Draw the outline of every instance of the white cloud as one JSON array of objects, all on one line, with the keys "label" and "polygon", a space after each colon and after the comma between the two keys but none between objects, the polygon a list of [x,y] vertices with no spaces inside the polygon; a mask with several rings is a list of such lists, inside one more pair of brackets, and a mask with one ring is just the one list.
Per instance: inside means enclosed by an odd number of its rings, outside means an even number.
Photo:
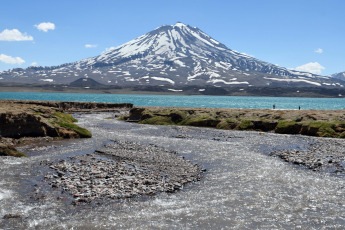
[{"label": "white cloud", "polygon": [[320,54],[323,53],[323,49],[319,48],[316,50],[315,51],[315,52]]},{"label": "white cloud", "polygon": [[324,67],[317,62],[309,62],[309,63],[296,67],[295,70],[306,72],[309,72],[315,74],[321,74],[322,70],[323,70],[326,68]]},{"label": "white cloud", "polygon": [[24,41],[33,40],[33,38],[32,36],[28,36],[26,33],[22,34],[19,30],[15,29],[10,30],[6,29],[0,33],[0,41]]},{"label": "white cloud", "polygon": [[98,46],[97,44],[85,44],[85,48],[94,48]]},{"label": "white cloud", "polygon": [[8,64],[18,64],[20,65],[24,63],[25,62],[22,58],[18,57],[12,57],[4,54],[0,54],[0,61]]},{"label": "white cloud", "polygon": [[37,62],[32,62],[30,66],[37,66]]},{"label": "white cloud", "polygon": [[41,31],[48,32],[48,30],[54,30],[55,28],[55,24],[50,22],[44,22],[37,25],[34,25],[37,29]]}]

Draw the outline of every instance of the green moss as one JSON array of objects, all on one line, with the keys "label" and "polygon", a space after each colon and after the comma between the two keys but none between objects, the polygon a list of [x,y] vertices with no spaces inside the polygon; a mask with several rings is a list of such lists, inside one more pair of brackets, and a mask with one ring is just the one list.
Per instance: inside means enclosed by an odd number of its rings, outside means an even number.
[{"label": "green moss", "polygon": [[138,123],[143,124],[161,125],[172,125],[174,124],[171,119],[170,117],[164,116],[154,116],[156,117],[149,118],[144,120]]},{"label": "green moss", "polygon": [[80,137],[85,138],[91,138],[92,136],[91,132],[84,128],[80,127],[77,125],[73,123],[68,123],[60,121],[56,122],[56,124],[57,124],[61,127],[67,128],[68,129],[73,130],[77,133],[78,133]]},{"label": "green moss", "polygon": [[292,126],[296,124],[296,121],[289,121],[283,120],[279,120],[277,125],[276,127],[277,129],[282,128],[286,128]]},{"label": "green moss", "polygon": [[56,112],[54,113],[53,114],[53,115],[61,119],[62,121],[71,123],[76,122],[78,122],[78,120],[72,117],[74,116],[71,115],[66,113]]},{"label": "green moss", "polygon": [[228,123],[233,123],[235,121],[231,118],[227,118],[224,120]]},{"label": "green moss", "polygon": [[339,135],[339,138],[345,138],[345,131],[343,132]]},{"label": "green moss", "polygon": [[129,118],[126,116],[122,116],[118,118],[118,120],[123,121],[127,120]]},{"label": "green moss", "polygon": [[213,119],[209,116],[205,115],[199,115],[201,116],[196,115],[192,115],[187,117],[178,124],[188,126],[192,124],[193,124],[206,120]]},{"label": "green moss", "polygon": [[225,120],[222,120],[217,126],[216,128],[219,129],[230,129],[229,124],[230,123]]},{"label": "green moss", "polygon": [[338,135],[334,129],[335,127],[335,123],[327,122],[311,122],[309,125],[314,128],[318,128],[318,130],[317,134],[321,137],[337,137]]},{"label": "green moss", "polygon": [[73,123],[78,121],[77,119],[73,118],[73,116],[69,114],[57,112],[53,113],[53,115],[57,118],[51,123],[56,124],[61,127],[75,131],[81,138],[88,138],[92,137],[92,136],[91,132],[84,128],[80,127]]},{"label": "green moss", "polygon": [[22,157],[26,157],[26,155],[25,154],[18,151],[13,147],[11,146],[0,146],[0,156],[5,156]]},{"label": "green moss", "polygon": [[239,127],[238,125],[239,129],[244,130],[250,129],[251,127],[251,121],[249,120],[242,120],[239,125]]}]

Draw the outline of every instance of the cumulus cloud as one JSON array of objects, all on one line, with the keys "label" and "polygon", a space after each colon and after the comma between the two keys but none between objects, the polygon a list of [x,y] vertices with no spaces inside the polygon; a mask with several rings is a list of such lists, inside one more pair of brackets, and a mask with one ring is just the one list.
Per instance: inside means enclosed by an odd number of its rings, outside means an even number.
[{"label": "cumulus cloud", "polygon": [[298,71],[309,72],[315,74],[321,74],[322,70],[323,70],[326,68],[324,67],[317,62],[310,62],[308,63],[297,67],[294,69]]},{"label": "cumulus cloud", "polygon": [[30,66],[37,66],[37,62],[32,62]]},{"label": "cumulus cloud", "polygon": [[0,54],[0,61],[8,64],[17,64],[21,65],[22,64],[26,62],[21,58],[19,57],[12,57],[4,54]]},{"label": "cumulus cloud", "polygon": [[6,29],[0,33],[0,41],[24,41],[33,40],[33,37],[28,35],[25,32],[24,34],[19,31],[20,30],[14,29],[10,30]]},{"label": "cumulus cloud", "polygon": [[323,49],[319,48],[315,50],[315,52],[320,54],[323,53]]},{"label": "cumulus cloud", "polygon": [[48,32],[48,30],[54,30],[55,28],[55,24],[50,22],[43,22],[37,25],[34,25],[37,29],[41,31]]},{"label": "cumulus cloud", "polygon": [[85,48],[94,48],[98,46],[97,44],[85,44]]}]

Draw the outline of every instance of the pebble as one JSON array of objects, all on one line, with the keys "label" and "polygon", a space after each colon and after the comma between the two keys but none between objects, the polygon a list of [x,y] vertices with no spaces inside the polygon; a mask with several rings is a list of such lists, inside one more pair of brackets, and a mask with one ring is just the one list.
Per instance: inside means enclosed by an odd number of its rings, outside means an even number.
[{"label": "pebble", "polygon": [[345,150],[345,141],[340,139],[318,138],[305,150],[293,150],[295,149],[287,150],[281,150],[275,151],[270,153],[271,156],[275,156],[280,158],[287,162],[290,162],[299,165],[303,166],[314,171],[322,171],[331,173],[336,174],[345,174]]},{"label": "pebble", "polygon": [[161,192],[175,192],[182,189],[185,184],[195,181],[199,181],[204,171],[198,165],[178,156],[176,152],[152,145],[142,145],[131,142],[114,141],[114,144],[108,144],[103,148],[98,150],[93,154],[88,154],[81,156],[74,156],[67,160],[62,160],[55,164],[49,167],[54,171],[50,174],[45,176],[43,180],[48,180],[51,186],[69,192],[74,199],[73,204],[88,203],[95,199],[125,199],[144,195],[149,196],[153,196]]}]

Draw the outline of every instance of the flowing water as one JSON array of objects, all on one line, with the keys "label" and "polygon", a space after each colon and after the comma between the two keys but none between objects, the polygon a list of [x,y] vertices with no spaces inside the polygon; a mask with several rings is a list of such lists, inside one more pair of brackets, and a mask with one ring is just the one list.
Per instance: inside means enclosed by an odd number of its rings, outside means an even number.
[{"label": "flowing water", "polygon": [[[285,148],[306,148],[314,139],[310,137],[271,134],[267,133],[231,131],[189,127],[141,125],[105,119],[109,114],[78,115],[79,124],[91,130],[94,136],[90,139],[53,142],[46,145],[28,146],[21,148],[31,157],[25,158],[0,158],[0,217],[10,213],[20,213],[21,218],[0,220],[0,229],[230,229],[343,229],[345,225],[345,183],[344,178],[298,168],[267,155],[270,150]],[[207,169],[202,180],[187,186],[181,191],[171,194],[162,193],[154,197],[145,199],[135,198],[119,202],[111,202],[99,205],[88,205],[74,206],[67,200],[58,200],[56,196],[61,196],[60,190],[51,188],[42,181],[44,174],[49,171],[48,167],[38,163],[43,160],[53,160],[75,155],[89,153],[113,139],[132,141],[143,144],[153,144],[175,150],[183,156]]]}]

